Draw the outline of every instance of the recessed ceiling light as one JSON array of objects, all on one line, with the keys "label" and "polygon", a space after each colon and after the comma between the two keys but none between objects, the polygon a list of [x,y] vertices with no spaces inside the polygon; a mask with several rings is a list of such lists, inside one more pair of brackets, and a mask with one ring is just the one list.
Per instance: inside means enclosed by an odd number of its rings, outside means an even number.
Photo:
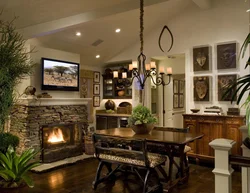
[{"label": "recessed ceiling light", "polygon": [[96,55],[96,58],[100,58],[100,55]]},{"label": "recessed ceiling light", "polygon": [[116,33],[118,33],[122,30],[118,28],[118,29],[115,30]]},{"label": "recessed ceiling light", "polygon": [[81,32],[76,32],[76,36],[81,36]]},{"label": "recessed ceiling light", "polygon": [[245,12],[250,12],[250,9],[249,9]]}]

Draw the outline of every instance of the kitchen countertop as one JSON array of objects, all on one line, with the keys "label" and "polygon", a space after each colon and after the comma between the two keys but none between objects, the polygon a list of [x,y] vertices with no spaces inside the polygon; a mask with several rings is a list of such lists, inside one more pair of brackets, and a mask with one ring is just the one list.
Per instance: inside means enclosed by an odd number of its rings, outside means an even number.
[{"label": "kitchen countertop", "polygon": [[105,112],[99,113],[97,111],[96,115],[99,116],[108,116],[121,117],[128,117],[132,115],[130,114],[125,114],[111,113],[103,113]]}]

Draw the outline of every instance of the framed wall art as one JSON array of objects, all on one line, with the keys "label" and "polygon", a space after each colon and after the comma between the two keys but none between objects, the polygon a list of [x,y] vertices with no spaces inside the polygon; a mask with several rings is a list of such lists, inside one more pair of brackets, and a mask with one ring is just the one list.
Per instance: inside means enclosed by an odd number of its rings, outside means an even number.
[{"label": "framed wall art", "polygon": [[208,76],[196,76],[198,77],[193,77],[194,89],[194,101],[209,101],[210,87],[210,77]]},{"label": "framed wall art", "polygon": [[99,107],[100,105],[100,96],[93,96],[93,106],[95,107]]},{"label": "framed wall art", "polygon": [[100,83],[100,72],[94,71],[94,83]]},{"label": "framed wall art", "polygon": [[179,101],[178,106],[179,108],[183,108],[184,106],[184,95],[182,94],[180,95],[179,96]]},{"label": "framed wall art", "polygon": [[225,44],[217,45],[217,69],[221,69],[236,68],[236,43],[227,43],[229,44]]},{"label": "framed wall art", "polygon": [[182,94],[184,93],[185,81],[181,80],[179,80],[179,93]]},{"label": "framed wall art", "polygon": [[173,80],[173,93],[178,93],[179,87],[179,81],[177,80]]},{"label": "framed wall art", "polygon": [[208,71],[209,69],[210,59],[209,46],[202,46],[204,47],[199,47],[193,48],[193,70],[196,71]]},{"label": "framed wall art", "polygon": [[[224,94],[230,85],[231,85],[236,82],[237,78],[237,74],[233,74],[229,75],[218,75],[218,101],[231,101],[233,94],[236,90],[236,88],[235,88],[229,93],[227,94],[229,95],[224,96]],[[235,97],[234,102],[236,99]]]},{"label": "framed wall art", "polygon": [[93,89],[93,94],[96,95],[100,95],[100,84],[94,84]]},{"label": "framed wall art", "polygon": [[178,98],[179,100],[178,95],[179,94],[174,94],[173,97],[173,108],[178,108],[179,104],[178,106]]},{"label": "framed wall art", "polygon": [[173,82],[173,107],[174,109],[179,108],[183,108],[184,106],[184,93],[185,85],[185,81],[183,80],[174,79]]}]

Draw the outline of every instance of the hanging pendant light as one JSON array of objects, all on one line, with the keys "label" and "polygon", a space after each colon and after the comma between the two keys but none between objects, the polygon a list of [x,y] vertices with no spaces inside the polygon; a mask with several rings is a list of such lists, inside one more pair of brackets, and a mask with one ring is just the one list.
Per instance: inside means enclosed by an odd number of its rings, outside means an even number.
[{"label": "hanging pendant light", "polygon": [[[140,53],[138,57],[137,56],[137,61],[133,61],[129,66],[129,70],[132,75],[132,79],[128,79],[127,77],[127,73],[125,71],[122,75],[122,79],[118,81],[123,83],[122,84],[126,87],[128,87],[132,85],[133,81],[136,77],[140,86],[141,91],[142,90],[144,89],[147,78],[151,78],[153,84],[158,85],[156,86],[163,85],[167,85],[170,83],[172,72],[172,68],[167,68],[167,70],[168,82],[165,82],[163,78],[165,71],[164,67],[159,68],[159,74],[157,74],[156,63],[153,61],[150,62],[150,64],[146,64],[146,57],[143,51],[144,39],[143,41],[144,23],[144,19],[143,21],[144,13],[144,0],[140,0],[140,35],[139,33],[140,39]],[[118,78],[118,72],[114,70],[113,75],[114,78]],[[156,75],[156,78],[152,77]],[[171,35],[172,37],[172,33],[170,31]]]}]

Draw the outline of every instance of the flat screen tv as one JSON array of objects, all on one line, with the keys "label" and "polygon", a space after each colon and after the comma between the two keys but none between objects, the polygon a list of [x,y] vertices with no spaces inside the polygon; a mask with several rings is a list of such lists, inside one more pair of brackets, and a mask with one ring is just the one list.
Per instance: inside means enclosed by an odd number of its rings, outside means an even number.
[{"label": "flat screen tv", "polygon": [[41,58],[42,68],[42,90],[52,90],[71,91],[79,91],[79,63],[57,60],[46,58]]}]

